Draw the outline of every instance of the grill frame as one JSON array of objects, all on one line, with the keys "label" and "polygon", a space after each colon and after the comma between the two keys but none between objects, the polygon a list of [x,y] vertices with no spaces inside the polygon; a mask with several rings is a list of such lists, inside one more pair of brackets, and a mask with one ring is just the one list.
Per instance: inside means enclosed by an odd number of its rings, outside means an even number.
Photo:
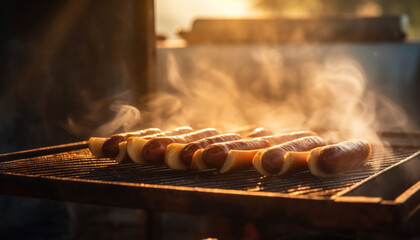
[{"label": "grill frame", "polygon": [[[223,216],[268,221],[289,221],[314,225],[318,227],[329,227],[374,229],[401,226],[420,208],[420,181],[404,191],[395,199],[389,200],[376,196],[348,196],[348,194],[376,179],[400,165],[420,160],[420,152],[413,149],[414,153],[395,164],[330,196],[294,195],[289,193],[256,191],[199,187],[179,186],[168,184],[134,183],[119,181],[113,181],[66,177],[61,177],[19,173],[15,171],[0,171],[0,193],[18,196],[50,199],[54,200],[94,204],[175,212]],[[81,142],[0,155],[0,162],[30,161],[35,157],[47,156],[51,154],[72,153],[68,151],[86,148],[86,142]],[[148,167],[159,172],[159,167]]]}]

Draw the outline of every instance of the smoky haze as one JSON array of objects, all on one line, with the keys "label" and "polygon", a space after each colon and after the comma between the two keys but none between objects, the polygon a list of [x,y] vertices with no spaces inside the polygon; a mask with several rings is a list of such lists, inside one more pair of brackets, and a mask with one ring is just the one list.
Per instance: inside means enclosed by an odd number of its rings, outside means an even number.
[{"label": "smoky haze", "polygon": [[397,131],[404,131],[412,126],[406,113],[400,106],[384,95],[376,91],[367,78],[364,67],[355,59],[344,54],[319,54],[320,47],[316,45],[282,47],[254,46],[231,47],[227,46],[204,46],[181,49],[158,49],[159,74],[157,81],[158,91],[144,97],[139,112],[132,106],[125,104],[113,104],[113,110],[116,114],[116,118],[98,127],[95,133],[102,135],[112,134],[117,129],[130,130],[139,120],[141,125],[158,127],[168,129],[184,125],[189,125],[196,128],[214,127],[227,132],[250,127],[262,126],[280,132],[290,129],[310,129],[316,131],[329,142],[336,142],[352,138],[363,138],[375,144],[382,144],[377,133],[384,130]]},{"label": "smoky haze", "polygon": [[167,128],[183,125],[189,125],[203,127],[216,127],[228,132],[248,126],[263,126],[279,132],[288,129],[308,128],[320,132],[330,143],[350,138],[364,138],[374,143],[380,142],[376,132],[380,130],[402,130],[409,127],[409,120],[405,112],[397,105],[383,95],[374,91],[369,85],[363,66],[353,59],[345,56],[328,56],[316,60],[310,47],[295,54],[306,54],[308,59],[302,62],[290,61],[290,51],[286,60],[278,48],[266,47],[238,47],[223,53],[226,47],[196,47],[188,50],[172,49],[174,50],[162,49],[159,53],[161,72],[158,85],[161,91],[153,94],[144,103],[150,111],[142,115],[145,121],[152,121],[156,126]]}]

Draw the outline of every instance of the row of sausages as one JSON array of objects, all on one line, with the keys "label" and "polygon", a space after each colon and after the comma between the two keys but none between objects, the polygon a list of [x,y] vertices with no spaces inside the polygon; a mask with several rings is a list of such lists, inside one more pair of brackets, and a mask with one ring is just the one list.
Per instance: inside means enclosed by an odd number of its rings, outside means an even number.
[{"label": "row of sausages", "polygon": [[316,176],[327,177],[339,175],[349,170],[366,163],[370,159],[372,152],[371,146],[367,141],[360,139],[355,139],[329,145],[313,131],[296,131],[277,134],[263,128],[258,128],[251,132],[242,136],[236,133],[221,133],[215,129],[208,128],[195,131],[189,127],[180,127],[166,132],[156,128],[143,129],[139,131],[113,135],[108,138],[99,138],[93,137],[89,139],[89,148],[92,154],[97,157],[107,157],[116,159],[119,163],[132,162],[144,165],[153,165],[164,164],[169,168],[176,170],[200,170],[216,168],[221,174],[237,170],[253,167],[261,174],[267,176],[274,176],[307,170]]}]

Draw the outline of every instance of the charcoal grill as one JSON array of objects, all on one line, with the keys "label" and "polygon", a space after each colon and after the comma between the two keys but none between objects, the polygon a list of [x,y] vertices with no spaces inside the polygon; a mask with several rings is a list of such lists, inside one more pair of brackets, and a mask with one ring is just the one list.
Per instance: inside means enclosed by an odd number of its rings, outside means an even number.
[{"label": "charcoal grill", "polygon": [[119,164],[108,158],[96,158],[91,155],[85,142],[69,144],[0,155],[0,193],[11,195],[104,205],[153,210],[241,217],[257,220],[284,220],[310,224],[320,227],[355,227],[367,229],[387,228],[400,226],[410,219],[420,208],[420,185],[418,169],[420,169],[420,150],[415,147],[399,147],[392,150],[380,147],[373,147],[373,157],[366,166],[351,171],[340,177],[323,179],[313,176],[308,171],[281,177],[263,177],[251,169],[223,175],[211,170],[188,172],[173,171],[162,166],[141,166],[133,163]]}]

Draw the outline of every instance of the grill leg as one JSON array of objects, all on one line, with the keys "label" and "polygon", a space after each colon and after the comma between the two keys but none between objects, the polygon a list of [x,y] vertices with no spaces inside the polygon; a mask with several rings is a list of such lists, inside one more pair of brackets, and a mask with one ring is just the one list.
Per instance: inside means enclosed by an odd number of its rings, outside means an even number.
[{"label": "grill leg", "polygon": [[162,239],[161,232],[161,220],[160,215],[158,212],[151,210],[147,210],[146,213],[146,235],[147,239],[152,240],[158,240]]}]

